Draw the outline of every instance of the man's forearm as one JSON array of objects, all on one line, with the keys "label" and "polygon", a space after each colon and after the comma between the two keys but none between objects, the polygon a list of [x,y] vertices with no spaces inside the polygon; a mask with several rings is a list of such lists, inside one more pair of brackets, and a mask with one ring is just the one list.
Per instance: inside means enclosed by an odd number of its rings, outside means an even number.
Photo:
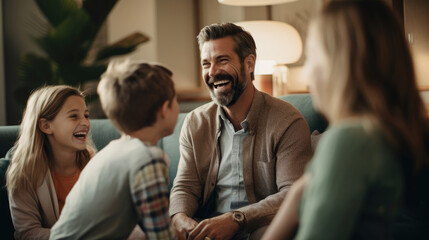
[{"label": "man's forearm", "polygon": [[193,217],[198,208],[198,200],[192,194],[185,192],[186,191],[179,188],[181,187],[176,186],[171,190],[169,212],[170,216],[172,216],[178,213],[185,213],[188,217]]},{"label": "man's forearm", "polygon": [[242,208],[236,210],[245,212],[247,222],[244,228],[246,231],[250,232],[256,229],[267,225],[271,222],[281,205],[286,195],[289,188],[283,188],[283,190],[277,193],[271,195],[260,201],[256,203],[251,204]]}]

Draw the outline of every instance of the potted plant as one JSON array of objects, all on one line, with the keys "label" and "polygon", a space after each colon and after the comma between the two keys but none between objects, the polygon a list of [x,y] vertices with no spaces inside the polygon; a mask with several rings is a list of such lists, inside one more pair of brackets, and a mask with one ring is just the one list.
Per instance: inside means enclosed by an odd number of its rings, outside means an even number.
[{"label": "potted plant", "polygon": [[94,45],[96,38],[106,19],[118,0],[35,0],[37,5],[47,20],[47,24],[43,22],[37,24],[41,26],[40,36],[35,37],[36,43],[44,53],[42,57],[33,53],[26,54],[21,60],[18,67],[18,78],[20,85],[14,93],[19,102],[25,103],[32,90],[41,86],[46,85],[65,84],[78,87],[83,87],[85,83],[99,79],[100,75],[106,70],[107,64],[107,60],[111,57],[130,53],[134,51],[138,45],[149,40],[149,38],[141,33],[133,33],[119,41],[108,46],[98,47]]}]

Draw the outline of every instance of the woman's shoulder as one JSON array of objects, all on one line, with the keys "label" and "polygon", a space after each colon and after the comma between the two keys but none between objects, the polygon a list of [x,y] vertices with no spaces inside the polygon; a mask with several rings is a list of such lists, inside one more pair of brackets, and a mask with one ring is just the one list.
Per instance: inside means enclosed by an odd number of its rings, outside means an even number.
[{"label": "woman's shoulder", "polygon": [[366,145],[381,141],[384,142],[384,138],[382,133],[380,129],[375,125],[370,123],[365,120],[352,120],[350,121],[345,121],[335,125],[329,127],[323,135],[323,139],[326,141],[333,142],[340,145],[346,145],[352,143],[354,143],[350,146],[357,146],[360,144]]},{"label": "woman's shoulder", "polygon": [[315,154],[315,158],[321,158],[326,161],[340,162],[340,165],[344,164],[348,165],[354,161],[353,165],[360,165],[365,166],[377,164],[377,166],[384,165],[383,162],[389,162],[390,164],[392,158],[395,158],[393,150],[380,129],[374,125],[366,123],[365,121],[351,121],[347,122],[343,122],[330,127],[328,129],[323,135],[317,147]]}]

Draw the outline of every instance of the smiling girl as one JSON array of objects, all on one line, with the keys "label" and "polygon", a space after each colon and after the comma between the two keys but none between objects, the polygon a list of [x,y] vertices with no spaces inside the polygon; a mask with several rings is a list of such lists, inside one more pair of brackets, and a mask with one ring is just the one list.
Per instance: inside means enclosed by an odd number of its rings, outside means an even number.
[{"label": "smiling girl", "polygon": [[50,229],[58,219],[67,195],[77,180],[81,172],[95,151],[88,134],[90,129],[89,114],[82,93],[77,89],[67,86],[48,86],[37,90],[30,96],[23,116],[18,139],[14,147],[11,163],[7,172],[7,186],[12,219],[15,229],[15,239],[49,239]]}]

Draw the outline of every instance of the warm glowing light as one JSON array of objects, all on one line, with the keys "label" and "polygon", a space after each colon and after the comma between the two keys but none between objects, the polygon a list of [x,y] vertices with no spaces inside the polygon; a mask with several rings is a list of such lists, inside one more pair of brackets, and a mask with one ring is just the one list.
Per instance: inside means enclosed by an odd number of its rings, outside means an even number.
[{"label": "warm glowing light", "polygon": [[227,5],[240,6],[253,6],[270,5],[279,4],[289,2],[298,1],[296,0],[218,0],[219,3]]},{"label": "warm glowing light", "polygon": [[245,21],[235,23],[242,27],[252,35],[255,41],[257,49],[257,60],[273,61],[277,64],[288,64],[296,62],[300,59],[303,48],[301,38],[296,29],[290,25],[283,22],[273,21]]}]

